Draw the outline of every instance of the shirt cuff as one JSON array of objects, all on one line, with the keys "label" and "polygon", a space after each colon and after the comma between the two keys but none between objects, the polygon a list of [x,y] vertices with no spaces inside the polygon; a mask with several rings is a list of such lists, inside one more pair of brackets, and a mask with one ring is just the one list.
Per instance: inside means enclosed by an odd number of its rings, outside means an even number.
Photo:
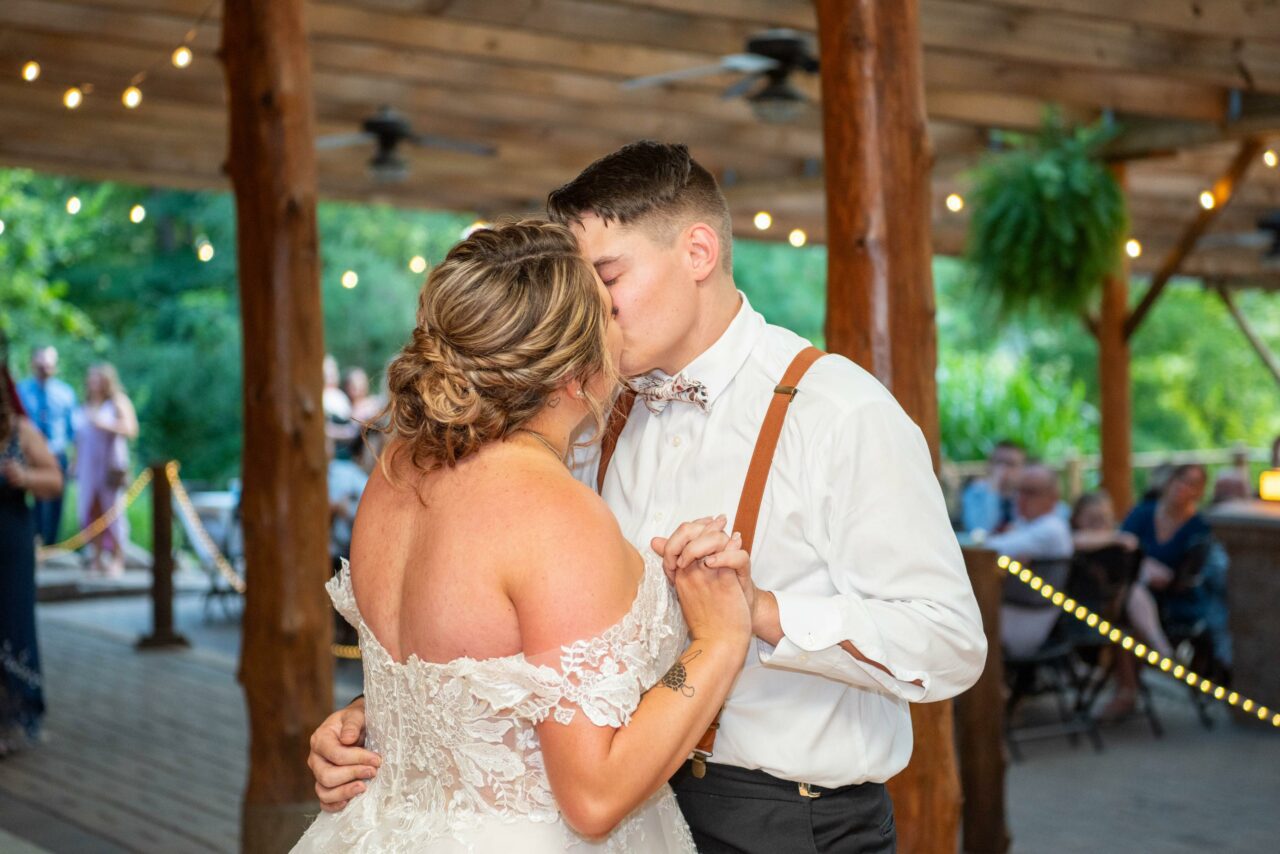
[{"label": "shirt cuff", "polygon": [[[863,688],[877,689],[913,702],[918,701],[927,694],[929,679],[926,673],[897,668],[886,654],[884,642],[865,605],[855,594],[821,595],[774,591],[784,637],[771,652],[760,649],[760,660],[763,665],[817,672]],[[890,673],[855,658],[838,645],[847,639],[863,656],[884,666]]]}]

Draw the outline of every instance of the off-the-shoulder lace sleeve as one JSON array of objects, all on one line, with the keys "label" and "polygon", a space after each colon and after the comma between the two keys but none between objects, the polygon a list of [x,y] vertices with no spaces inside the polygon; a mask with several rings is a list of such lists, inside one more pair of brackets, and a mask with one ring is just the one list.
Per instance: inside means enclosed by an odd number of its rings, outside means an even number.
[{"label": "off-the-shoulder lace sleeve", "polygon": [[350,581],[349,563],[343,558],[340,572],[332,577],[326,584],[326,588],[335,609],[356,629],[361,628],[361,619]]}]

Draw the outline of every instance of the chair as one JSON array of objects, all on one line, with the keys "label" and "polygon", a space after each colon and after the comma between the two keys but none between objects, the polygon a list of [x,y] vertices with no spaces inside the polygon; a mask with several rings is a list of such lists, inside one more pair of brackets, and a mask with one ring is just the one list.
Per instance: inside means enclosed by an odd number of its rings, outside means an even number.
[{"label": "chair", "polygon": [[[1218,660],[1204,614],[1204,577],[1209,555],[1213,545],[1212,539],[1206,538],[1190,547],[1182,562],[1174,570],[1174,578],[1166,589],[1155,593],[1160,612],[1161,623],[1170,642],[1179,652],[1178,658],[1188,669],[1218,684],[1229,683],[1230,676]],[[1208,696],[1197,687],[1188,687],[1189,695],[1201,725],[1208,730],[1214,723],[1210,711],[1212,704]]]},{"label": "chair", "polygon": [[[199,521],[220,553],[243,573],[243,540],[239,517],[239,501],[234,492],[194,492],[189,495]],[[240,610],[232,605],[241,601],[240,595],[219,572],[214,557],[184,513],[178,513],[187,540],[209,582],[209,587],[204,596],[204,616],[207,621],[215,604],[221,608],[224,618],[231,620]]]},{"label": "chair", "polygon": [[[1095,613],[1102,619],[1119,628],[1128,628],[1127,604],[1133,585],[1137,583],[1143,555],[1141,551],[1114,545],[1091,551],[1077,553],[1072,560],[1072,570],[1066,591],[1069,596]],[[1118,656],[1124,654],[1098,632],[1077,621],[1072,621],[1069,632],[1077,657],[1090,668],[1079,702],[1080,710],[1091,717],[1093,708],[1105,688],[1113,678]],[[1137,685],[1139,708],[1147,719],[1155,737],[1163,736],[1163,726],[1157,715],[1149,688],[1142,679],[1139,671]]]},{"label": "chair", "polygon": [[[1080,705],[1085,683],[1077,666],[1074,646],[1069,634],[1069,623],[1073,618],[1060,611],[1051,601],[1016,578],[1009,576],[1004,581],[1002,603],[1033,611],[1057,611],[1058,617],[1047,639],[1036,651],[1028,655],[1013,655],[1006,650],[1004,661],[1007,690],[1005,737],[1013,759],[1021,760],[1020,741],[1066,735],[1074,746],[1083,732],[1097,751],[1102,749],[1101,737],[1095,722]],[[1057,704],[1059,721],[1051,724],[1018,727],[1013,725],[1013,712],[1025,698],[1052,692]],[[1057,589],[1064,589],[1069,583],[1072,567],[1071,559],[1036,561],[1027,567]]]}]

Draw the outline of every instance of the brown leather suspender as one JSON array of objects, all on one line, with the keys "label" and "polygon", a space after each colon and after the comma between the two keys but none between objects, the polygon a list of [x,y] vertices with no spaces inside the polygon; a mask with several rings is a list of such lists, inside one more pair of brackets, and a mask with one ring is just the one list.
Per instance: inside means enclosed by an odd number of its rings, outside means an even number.
[{"label": "brown leather suspender", "polygon": [[[751,552],[764,491],[788,407],[796,393],[799,382],[810,367],[826,353],[814,347],[807,347],[794,358],[775,389],[760,430],[749,465],[734,520],[734,530],[741,533],[744,550]],[[611,415],[603,438],[597,476],[598,492],[602,492],[608,465],[635,400],[635,392],[628,390],[618,400]],[[718,715],[694,748],[693,775],[700,778],[705,775],[705,758],[712,755],[719,722]]]}]

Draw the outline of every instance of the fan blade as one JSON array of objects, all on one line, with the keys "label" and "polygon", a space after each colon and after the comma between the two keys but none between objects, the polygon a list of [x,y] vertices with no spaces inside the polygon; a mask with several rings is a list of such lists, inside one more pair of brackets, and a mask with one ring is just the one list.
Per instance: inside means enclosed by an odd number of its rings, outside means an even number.
[{"label": "fan blade", "polygon": [[372,142],[376,140],[375,135],[365,132],[330,135],[316,138],[315,143],[316,150],[329,150],[355,146]]},{"label": "fan blade", "polygon": [[661,85],[668,83],[731,72],[753,73],[776,67],[776,61],[769,58],[751,54],[733,54],[722,58],[717,64],[684,69],[625,80],[620,85],[625,90],[630,90]]},{"label": "fan blade", "polygon": [[487,144],[464,140],[460,140],[431,134],[414,134],[408,138],[415,144],[419,146],[453,151],[481,156],[495,156],[496,148]]},{"label": "fan blade", "polygon": [[762,78],[763,74],[750,74],[724,90],[721,94],[721,99],[728,100],[743,96],[753,88]]}]

